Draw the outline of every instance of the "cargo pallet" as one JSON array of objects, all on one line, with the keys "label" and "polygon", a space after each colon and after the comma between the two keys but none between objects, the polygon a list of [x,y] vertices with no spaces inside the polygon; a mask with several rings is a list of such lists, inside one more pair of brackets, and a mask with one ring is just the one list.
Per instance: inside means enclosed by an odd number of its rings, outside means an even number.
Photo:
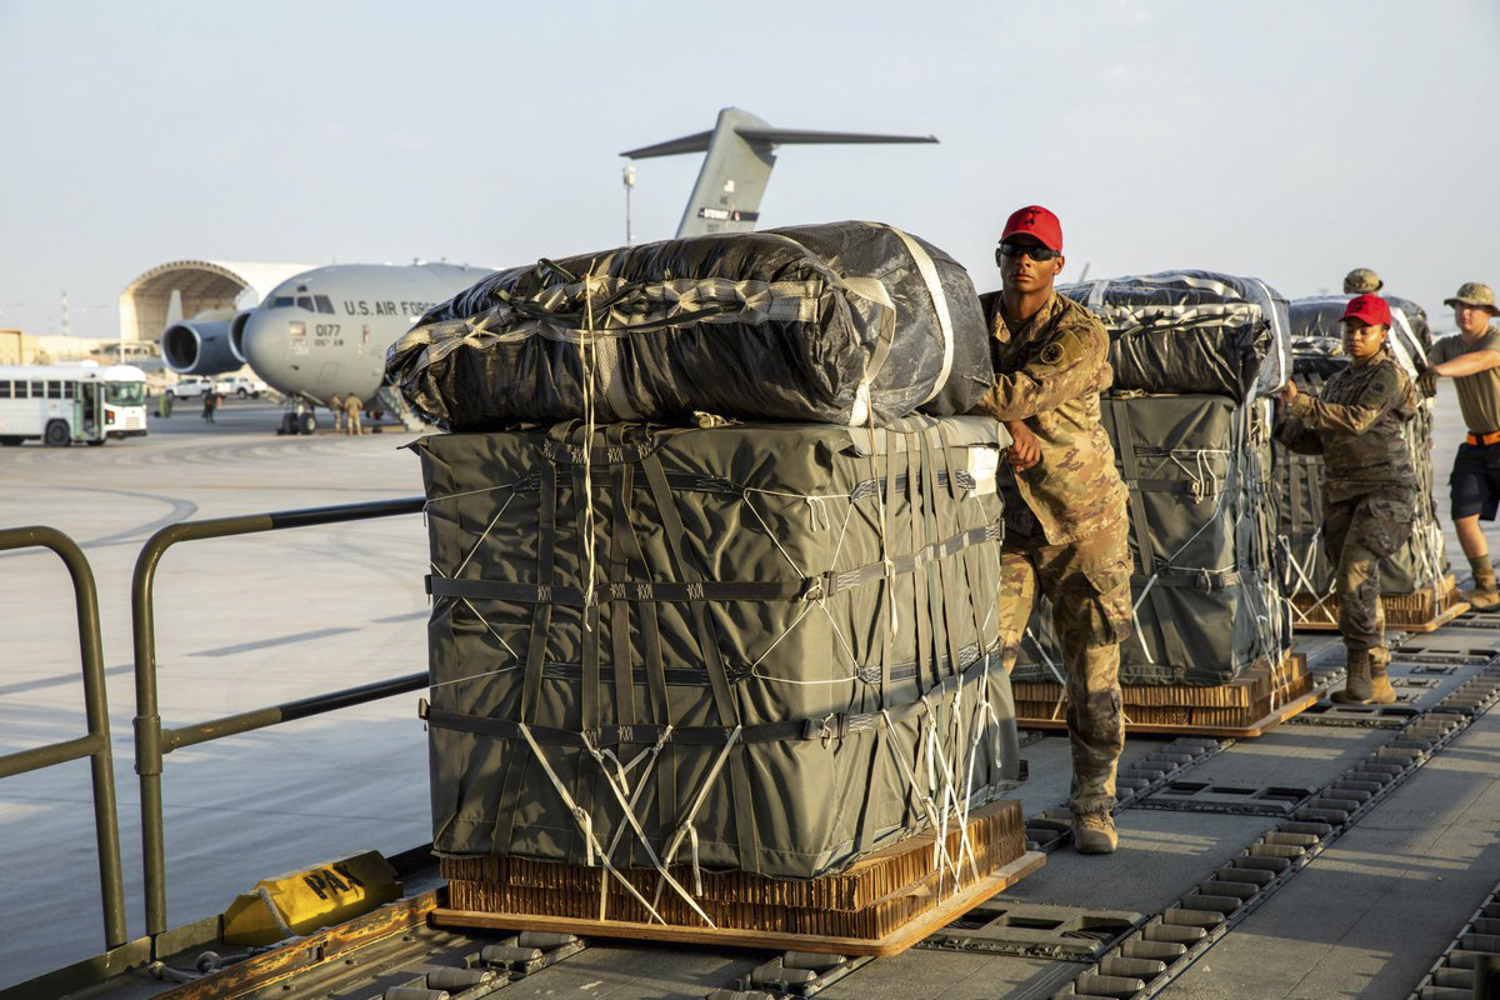
[{"label": "cargo pallet", "polygon": [[[1139,734],[1243,738],[1258,736],[1306,710],[1319,700],[1303,654],[1290,653],[1274,668],[1266,663],[1250,668],[1233,681],[1222,685],[1203,687],[1180,685],[1121,685],[1127,734]],[[1037,729],[1065,729],[1065,698],[1060,683],[1012,681],[1019,727]]]},{"label": "cargo pallet", "polygon": [[[1408,594],[1382,594],[1381,599],[1387,626],[1414,633],[1426,633],[1435,631],[1469,610],[1470,606],[1456,589],[1454,578],[1450,573],[1437,583]],[[1320,598],[1307,594],[1296,594],[1291,597],[1294,614],[1294,630],[1326,632],[1337,631],[1338,600],[1332,592]]]},{"label": "cargo pallet", "polygon": [[[1025,827],[1019,800],[1003,800],[975,810],[962,832],[955,826],[944,838],[943,861],[934,868],[936,836],[930,832],[909,838],[860,860],[844,872],[809,880],[774,879],[742,872],[700,872],[698,878],[674,866],[671,873],[681,886],[692,886],[693,904],[669,890],[658,892],[659,874],[653,869],[634,869],[621,873],[630,889],[600,868],[504,857],[442,859],[440,872],[449,879],[447,905],[432,912],[433,926],[456,929],[553,931],[587,936],[878,957],[898,954],[1044,865],[1045,854],[1025,851]],[[650,901],[659,919],[654,919],[643,901]]]}]

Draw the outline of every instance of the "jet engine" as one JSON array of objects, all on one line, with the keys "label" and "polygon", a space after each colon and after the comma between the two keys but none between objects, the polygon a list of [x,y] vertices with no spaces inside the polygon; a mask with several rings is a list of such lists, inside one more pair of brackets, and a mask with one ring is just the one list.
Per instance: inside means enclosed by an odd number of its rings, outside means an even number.
[{"label": "jet engine", "polygon": [[251,314],[252,310],[239,311],[229,322],[228,331],[229,348],[240,364],[246,363],[248,359],[244,351],[244,345],[243,341],[246,324]]},{"label": "jet engine", "polygon": [[180,374],[212,375],[237,369],[244,363],[234,350],[230,340],[230,321],[207,321],[194,319],[173,324],[163,332],[160,343],[163,361],[168,368]]}]

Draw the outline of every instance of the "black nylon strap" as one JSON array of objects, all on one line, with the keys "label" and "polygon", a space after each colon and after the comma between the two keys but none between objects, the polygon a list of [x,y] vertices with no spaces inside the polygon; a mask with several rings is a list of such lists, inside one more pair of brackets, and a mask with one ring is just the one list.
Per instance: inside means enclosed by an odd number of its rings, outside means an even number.
[{"label": "black nylon strap", "polygon": [[[632,666],[632,652],[630,642],[630,602],[612,602],[610,606],[611,655],[614,678],[616,717],[629,726],[638,722]],[[613,517],[610,535],[610,561],[608,582],[624,582],[629,571],[625,537],[629,532],[634,466],[623,463],[614,467],[613,481],[615,489]],[[624,428],[614,427],[606,429],[606,443],[614,436],[616,444],[623,440]]]},{"label": "black nylon strap", "polygon": [[[883,726],[881,712],[835,713],[825,717],[764,724],[742,728],[739,740],[746,744],[840,740],[877,731]],[[514,721],[469,715],[430,707],[425,721],[432,727],[510,740],[522,740],[521,725]],[[632,726],[608,726],[586,731],[596,748],[614,748],[624,744],[652,745],[661,740],[666,727],[653,724],[639,724]],[[675,727],[666,737],[665,744],[723,747],[730,726]],[[973,683],[982,677],[987,658],[993,670],[999,667],[999,650],[977,659],[924,694],[924,698],[945,697],[959,685]],[[587,744],[583,732],[535,724],[528,725],[532,736],[540,744],[584,748]],[[901,723],[927,710],[927,703],[920,699],[885,710],[893,723]]]},{"label": "black nylon strap", "polygon": [[[618,601],[693,603],[716,601],[741,601],[762,602],[824,599],[838,593],[884,579],[887,570],[883,563],[872,563],[854,570],[785,582],[724,581],[659,583],[634,581],[605,583],[596,588],[595,603],[600,605]],[[434,596],[523,603],[543,603],[583,608],[585,598],[579,588],[480,580],[428,577],[427,591]],[[920,566],[944,560],[972,545],[1003,538],[1003,525],[999,522],[965,531],[945,540],[925,546],[920,552],[891,560],[895,576],[910,573]]]}]

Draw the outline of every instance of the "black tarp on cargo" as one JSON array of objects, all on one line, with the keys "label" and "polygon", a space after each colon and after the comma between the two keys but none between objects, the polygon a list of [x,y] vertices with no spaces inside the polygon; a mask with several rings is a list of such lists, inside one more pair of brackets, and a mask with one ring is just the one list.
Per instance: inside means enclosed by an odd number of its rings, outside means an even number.
[{"label": "black tarp on cargo", "polygon": [[1110,361],[1114,370],[1113,390],[1158,393],[1216,393],[1243,400],[1276,391],[1290,374],[1287,303],[1284,297],[1260,280],[1202,271],[1184,270],[1058,286],[1058,290],[1098,314],[1111,334]]},{"label": "black tarp on cargo", "polygon": [[[1178,684],[1208,686],[1226,683],[1257,663],[1279,662],[1290,643],[1290,629],[1275,570],[1275,509],[1267,488],[1270,460],[1270,400],[1243,406],[1222,395],[1159,396],[1128,394],[1102,397],[1102,419],[1115,447],[1117,466],[1129,490],[1130,545],[1135,566],[1132,581],[1136,633],[1122,644],[1121,682],[1127,684]],[[1060,652],[1050,630],[1051,609],[1044,603],[1032,621],[1014,678],[1026,681],[1056,681]]]},{"label": "black tarp on cargo", "polygon": [[[1277,443],[1275,449],[1280,532],[1285,550],[1286,592],[1293,597],[1331,598],[1334,587],[1333,569],[1322,544],[1324,462],[1321,456],[1294,453]],[[1413,469],[1416,473],[1417,513],[1410,536],[1397,552],[1381,562],[1381,591],[1388,595],[1412,594],[1440,583],[1447,570],[1443,531],[1434,497],[1434,472],[1431,457],[1433,400],[1421,398],[1414,418],[1403,427]],[[1295,381],[1302,391],[1318,394],[1326,380],[1349,363],[1339,339],[1338,319],[1350,295],[1293,300],[1292,307]],[[1390,339],[1398,358],[1410,373],[1417,362],[1425,364],[1425,348],[1413,334],[1417,326],[1397,324]],[[1393,309],[1393,318],[1404,312]]]},{"label": "black tarp on cargo", "polygon": [[986,331],[971,281],[962,267],[940,250],[893,227],[858,221],[757,232],[710,235],[578,256],[498,272],[430,312],[388,351],[387,376],[420,415],[449,430],[489,430],[585,418],[589,399],[597,422],[645,421],[680,422],[698,410],[736,419],[828,422],[849,425],[880,424],[919,410],[936,415],[963,414],[985,393],[992,379]]},{"label": "black tarp on cargo", "polygon": [[998,587],[1001,503],[994,486],[1005,431],[992,419],[915,417],[878,431],[825,425],[749,425],[710,429],[600,428],[585,466],[582,431],[568,424],[548,432],[439,435],[418,441],[427,492],[432,560],[430,748],[435,850],[447,856],[514,855],[586,865],[592,855],[582,819],[616,866],[645,867],[675,844],[674,860],[782,877],[816,877],[929,824],[928,801],[986,801],[1018,777],[1018,750],[1009,682],[1000,666],[993,601]]},{"label": "black tarp on cargo", "polygon": [[[1426,355],[1432,344],[1432,336],[1424,309],[1412,301],[1392,296],[1384,296],[1392,311],[1393,323],[1388,339],[1398,360],[1413,376],[1425,365]],[[1342,337],[1341,318],[1351,295],[1326,295],[1293,299],[1289,305],[1290,327],[1294,341],[1301,338],[1323,338],[1337,342]],[[1304,354],[1293,342],[1294,367]]]}]

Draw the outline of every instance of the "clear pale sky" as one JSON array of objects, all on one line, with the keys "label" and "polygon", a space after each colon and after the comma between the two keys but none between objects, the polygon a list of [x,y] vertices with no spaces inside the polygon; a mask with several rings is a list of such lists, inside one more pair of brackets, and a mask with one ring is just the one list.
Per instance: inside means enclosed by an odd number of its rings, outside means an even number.
[{"label": "clear pale sky", "polygon": [[[1453,325],[1441,302],[1465,279],[1500,284],[1500,2],[1490,0],[970,2],[606,2],[548,3],[98,2],[0,0],[0,325],[53,333],[67,289],[75,334],[115,336],[119,291],[155,264],[182,258],[319,263],[440,259],[498,266],[619,245],[624,235],[620,150],[710,128],[720,107],[738,105],[781,127],[935,133],[937,147],[784,147],[762,206],[762,227],[857,217],[887,221],[924,236],[968,264],[981,290],[999,284],[990,253],[1008,211],[1038,201],[1063,217],[1069,278],[1195,267],[1261,276],[1290,297],[1334,289],[1351,266],[1376,267],[1392,292],[1419,300],[1443,329]],[[670,237],[699,166],[698,156],[642,161],[634,200],[636,241]]]}]

